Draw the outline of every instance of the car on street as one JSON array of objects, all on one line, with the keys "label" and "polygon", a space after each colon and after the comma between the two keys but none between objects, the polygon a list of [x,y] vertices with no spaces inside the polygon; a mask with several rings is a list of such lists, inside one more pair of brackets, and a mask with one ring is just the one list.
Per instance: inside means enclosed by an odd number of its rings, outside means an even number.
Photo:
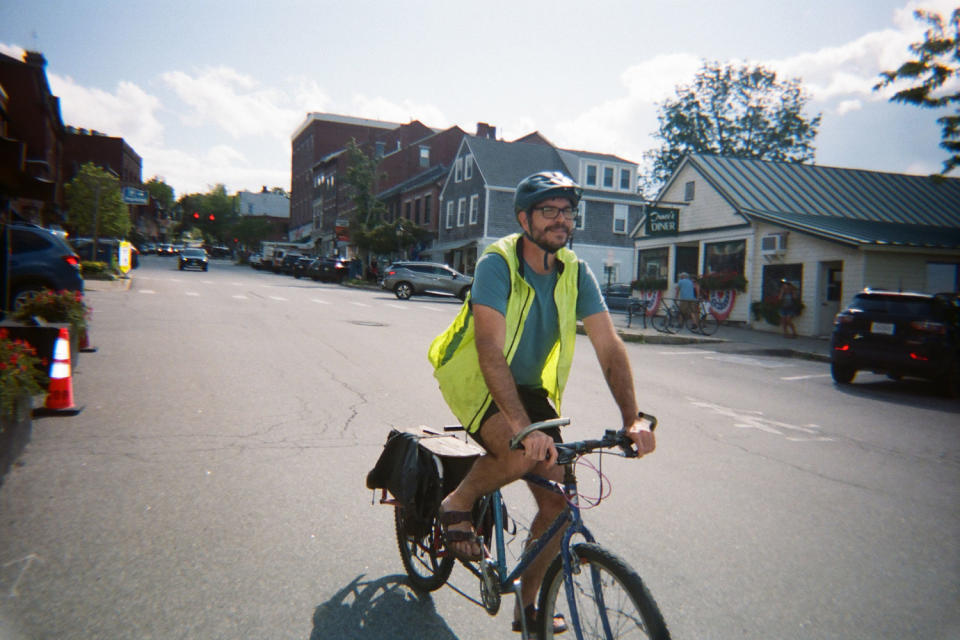
[{"label": "car on street", "polygon": [[248,258],[248,264],[254,269],[259,270],[263,268],[263,256],[259,253],[251,253]]},{"label": "car on street", "polygon": [[315,260],[308,266],[307,275],[316,281],[331,282],[341,283],[347,276],[349,272],[349,261],[338,257],[326,257]]},{"label": "car on street", "polygon": [[294,252],[286,252],[280,264],[279,272],[290,276],[293,272],[294,264],[302,257],[302,254]]},{"label": "car on street", "polygon": [[[15,309],[20,301],[44,289],[78,291],[82,293],[84,284],[80,268],[80,258],[71,246],[62,237],[42,227],[25,223],[0,224],[0,307]],[[5,289],[9,281],[9,290]],[[9,257],[9,265],[5,258]]]},{"label": "car on street", "polygon": [[179,270],[184,270],[190,268],[197,268],[207,272],[208,268],[208,257],[205,250],[201,248],[184,248],[179,251],[178,264]]},{"label": "car on street", "polygon": [[448,294],[464,300],[473,282],[473,277],[462,274],[446,265],[438,263],[405,261],[393,263],[384,270],[380,286],[395,293],[397,298],[405,300],[414,295],[429,294]]},{"label": "car on street", "polygon": [[602,287],[602,294],[609,310],[626,310],[632,300],[636,300],[632,296],[632,288],[630,283],[614,283]]},{"label": "car on street", "polygon": [[956,294],[931,294],[867,289],[855,295],[850,305],[836,316],[831,339],[831,371],[834,381],[841,385],[850,384],[860,369],[884,374],[893,379],[916,377],[932,381],[949,397],[960,397],[960,297]]},{"label": "car on street", "polygon": [[298,279],[307,275],[308,267],[317,259],[311,256],[302,256],[294,262],[292,270],[292,275]]}]

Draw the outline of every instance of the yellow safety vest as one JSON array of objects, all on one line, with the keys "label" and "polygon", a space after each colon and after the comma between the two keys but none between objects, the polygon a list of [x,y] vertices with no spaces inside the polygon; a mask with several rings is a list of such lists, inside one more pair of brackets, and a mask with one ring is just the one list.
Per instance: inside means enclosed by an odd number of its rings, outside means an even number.
[{"label": "yellow safety vest", "polygon": [[[471,300],[468,296],[452,324],[432,341],[427,358],[433,364],[442,395],[453,413],[469,432],[478,430],[482,418],[492,402],[492,398],[481,371],[476,347]],[[543,387],[559,412],[562,395],[572,363],[576,333],[576,307],[578,288],[578,259],[570,249],[562,248],[555,254],[560,262],[560,272],[554,290],[559,322],[559,339],[546,359],[541,375]],[[489,246],[483,253],[497,253],[505,259],[509,269],[511,284],[505,317],[506,333],[504,356],[509,366],[515,354],[536,292],[522,276],[519,240],[523,237],[518,233],[506,237]]]}]

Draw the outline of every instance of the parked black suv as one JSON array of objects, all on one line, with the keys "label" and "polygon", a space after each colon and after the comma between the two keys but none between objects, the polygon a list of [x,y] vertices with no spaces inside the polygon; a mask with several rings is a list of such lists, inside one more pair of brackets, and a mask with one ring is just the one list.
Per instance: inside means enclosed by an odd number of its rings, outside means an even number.
[{"label": "parked black suv", "polygon": [[[65,240],[50,231],[37,226],[23,223],[0,224],[0,307],[11,309],[16,308],[18,300],[46,288],[56,291],[64,290],[83,291],[84,282],[80,270],[78,256]],[[6,262],[8,231],[11,244],[9,271],[9,293],[6,288],[8,274]]]},{"label": "parked black suv", "polygon": [[327,257],[318,259],[311,263],[308,267],[306,274],[315,281],[334,282],[339,283],[346,279],[349,273],[349,261],[338,257]]},{"label": "parked black suv", "polygon": [[956,294],[931,294],[867,290],[856,295],[849,307],[836,316],[831,343],[831,372],[837,384],[850,384],[859,369],[885,374],[894,379],[902,377],[917,377],[935,381],[949,397],[960,397],[960,297]]}]

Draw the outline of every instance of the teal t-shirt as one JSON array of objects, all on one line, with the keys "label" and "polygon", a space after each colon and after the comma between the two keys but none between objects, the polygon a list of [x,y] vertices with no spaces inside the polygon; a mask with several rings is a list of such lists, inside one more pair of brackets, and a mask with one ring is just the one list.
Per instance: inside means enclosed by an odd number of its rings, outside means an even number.
[{"label": "teal t-shirt", "polygon": [[[528,264],[524,270],[524,279],[534,288],[535,296],[518,347],[510,367],[516,383],[523,386],[542,387],[541,372],[545,361],[554,345],[559,339],[559,323],[557,309],[553,294],[558,275],[556,271],[549,274],[537,274]],[[510,288],[509,268],[503,257],[495,253],[489,253],[482,256],[477,263],[471,293],[472,303],[490,307],[505,315]],[[579,270],[576,315],[579,320],[607,309],[595,277],[587,264],[581,261]]]}]

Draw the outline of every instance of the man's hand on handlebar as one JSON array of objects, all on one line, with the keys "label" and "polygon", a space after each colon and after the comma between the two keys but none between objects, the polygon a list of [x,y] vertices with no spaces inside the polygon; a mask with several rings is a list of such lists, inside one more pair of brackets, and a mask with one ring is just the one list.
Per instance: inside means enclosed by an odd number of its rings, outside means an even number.
[{"label": "man's hand on handlebar", "polygon": [[652,429],[655,424],[650,422],[644,417],[637,417],[632,424],[626,427],[624,431],[633,443],[636,449],[637,456],[641,457],[654,451],[656,445],[655,436]]},{"label": "man's hand on handlebar", "polygon": [[541,431],[533,431],[522,440],[523,455],[528,458],[537,461],[547,461],[549,467],[555,464],[558,455],[553,438]]}]

